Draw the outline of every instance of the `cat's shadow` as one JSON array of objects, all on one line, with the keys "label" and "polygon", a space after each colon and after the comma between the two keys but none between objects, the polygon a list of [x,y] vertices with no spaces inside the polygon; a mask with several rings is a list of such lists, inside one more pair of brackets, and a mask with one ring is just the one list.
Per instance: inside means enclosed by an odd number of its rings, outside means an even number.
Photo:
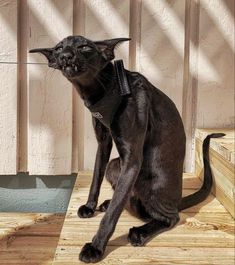
[{"label": "cat's shadow", "polygon": [[[123,247],[129,244],[131,247],[131,245],[128,241],[127,239],[128,235],[128,233],[122,235],[118,237],[117,237],[114,239],[110,240],[108,244],[103,258],[105,258],[111,253],[117,249],[121,247]],[[121,240],[122,244],[120,245],[119,243]]]}]

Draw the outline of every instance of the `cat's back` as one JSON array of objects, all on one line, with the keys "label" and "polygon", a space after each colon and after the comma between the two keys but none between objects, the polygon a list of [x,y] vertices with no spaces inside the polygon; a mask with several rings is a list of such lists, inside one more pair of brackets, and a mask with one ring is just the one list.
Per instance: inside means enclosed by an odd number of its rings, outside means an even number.
[{"label": "cat's back", "polygon": [[[127,71],[129,84],[130,84],[133,96],[137,101],[141,100],[148,104],[149,113],[148,126],[148,133],[147,137],[149,141],[154,145],[154,141],[157,145],[163,142],[174,143],[178,142],[183,145],[185,141],[185,134],[183,125],[181,117],[173,101],[165,94],[159,89],[152,85],[148,79],[141,74],[137,72],[133,72]],[[155,136],[158,135],[158,137]]]},{"label": "cat's back", "polygon": [[148,79],[141,74],[137,72],[135,72],[127,71],[128,79],[129,83],[131,87],[132,93],[135,98],[137,99],[141,96],[146,98],[142,99],[147,101],[145,103],[150,105],[150,111],[152,111],[156,113],[158,117],[166,120],[181,120],[180,115],[173,101],[165,94],[159,89],[152,84],[151,83]]}]

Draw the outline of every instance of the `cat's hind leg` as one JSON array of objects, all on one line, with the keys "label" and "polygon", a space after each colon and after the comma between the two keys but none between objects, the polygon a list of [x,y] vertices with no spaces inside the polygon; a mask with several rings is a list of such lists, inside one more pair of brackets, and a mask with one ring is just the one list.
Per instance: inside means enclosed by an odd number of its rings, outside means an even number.
[{"label": "cat's hind leg", "polygon": [[109,205],[111,200],[105,200],[104,202],[99,205],[98,210],[98,211],[103,212],[105,212],[107,209]]},{"label": "cat's hind leg", "polygon": [[142,246],[155,236],[174,227],[179,220],[178,214],[177,216],[176,216],[172,218],[167,218],[162,216],[158,216],[161,218],[157,219],[153,219],[147,223],[143,225],[138,227],[134,227],[129,230],[128,239],[129,242],[134,246]]},{"label": "cat's hind leg", "polygon": [[[125,204],[125,209],[133,215],[145,221],[151,219],[152,219],[150,215],[147,212],[145,208],[142,204],[140,200],[140,199],[136,198],[138,197],[134,195],[127,200],[126,206]],[[111,200],[106,200],[98,207],[98,211],[105,212],[107,209],[109,205]]]},{"label": "cat's hind leg", "polygon": [[113,159],[109,162],[107,166],[105,175],[106,179],[111,185],[114,190],[116,190],[115,189],[117,182],[121,169],[120,162],[120,157]]},{"label": "cat's hind leg", "polygon": [[[120,173],[120,160],[119,158],[115,158],[110,161],[107,166],[105,175],[106,179],[111,185],[113,189],[115,189],[118,177]],[[98,211],[105,212],[107,209],[109,205],[111,200],[106,200],[98,207]]]},{"label": "cat's hind leg", "polygon": [[[139,198],[135,195],[134,191],[131,191],[126,203],[125,208],[128,211],[133,215],[134,215],[144,220],[149,220],[150,216],[145,209]],[[116,186],[119,174],[121,169],[120,164],[120,158],[115,158],[110,161],[107,166],[106,173],[105,175],[107,180],[111,185],[114,190]],[[110,200],[105,200],[98,208],[99,211],[104,212],[106,211],[110,203]]]}]

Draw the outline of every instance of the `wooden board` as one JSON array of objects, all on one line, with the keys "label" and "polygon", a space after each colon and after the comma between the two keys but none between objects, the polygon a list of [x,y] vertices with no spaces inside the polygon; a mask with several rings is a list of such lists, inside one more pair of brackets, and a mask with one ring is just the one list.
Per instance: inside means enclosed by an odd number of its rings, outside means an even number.
[{"label": "wooden board", "polygon": [[201,130],[197,130],[195,163],[196,165],[196,175],[202,179],[204,171],[203,170],[202,145],[202,140],[209,134],[215,132],[222,132],[226,133],[226,137],[215,139],[211,139],[210,157],[210,161],[212,170],[214,183],[212,191],[217,198],[231,214],[235,218],[235,181],[234,154],[234,130],[212,129],[208,130],[204,129],[199,129]]},{"label": "wooden board", "polygon": [[215,133],[217,133],[215,132],[227,134],[222,138],[214,139],[211,140],[210,145],[211,149],[215,150],[223,159],[234,165],[235,165],[235,140],[234,142],[235,136],[235,131],[232,129],[217,128],[215,129],[197,129],[196,132],[195,137],[199,139],[201,141],[203,141],[208,134]]},{"label": "wooden board", "polygon": [[37,265],[42,264],[47,265],[51,265],[53,257],[58,241],[64,218],[64,214],[26,213],[0,213],[0,260],[1,265],[11,264],[20,265],[18,264]]},{"label": "wooden board", "polygon": [[[234,223],[231,217],[220,203],[211,195],[206,201],[194,207],[185,210],[180,214],[181,218],[180,222],[175,228],[156,237],[145,246],[136,248],[131,246],[127,241],[127,235],[129,228],[143,224],[143,222],[124,211],[119,220],[115,231],[110,241],[106,250],[105,257],[99,264],[129,264],[133,265],[146,264],[198,264],[216,264],[220,265],[224,264],[231,265],[234,259],[234,237],[233,233],[234,229]],[[91,181],[91,175],[88,171],[78,175],[71,198],[63,227],[61,233],[53,264],[55,265],[80,264],[78,257],[81,248],[86,242],[90,242],[97,230],[103,214],[97,212],[94,217],[87,219],[81,219],[77,217],[77,211],[78,207],[86,202]],[[184,174],[184,194],[193,193],[199,188],[201,184],[198,178],[188,174]],[[103,182],[99,202],[100,203],[111,197],[113,193],[108,182]]]},{"label": "wooden board", "polygon": [[[72,161],[72,86],[58,70],[49,69],[47,65],[47,61],[44,56],[37,54],[28,54],[28,62],[35,64],[28,66],[28,96],[29,100],[28,111],[29,118],[28,131],[28,170],[30,174],[38,174],[52,175],[61,174],[70,174]],[[73,29],[73,0],[66,1],[62,0],[45,1],[41,0],[28,0],[28,24],[27,31],[29,32],[28,41],[28,48],[51,47],[55,46],[58,42],[69,35],[72,35]],[[43,63],[46,65],[40,65],[37,63]]]},{"label": "wooden board", "polygon": [[30,174],[42,175],[71,174],[72,139],[72,105],[70,101],[72,98],[72,88],[66,79],[61,74],[50,69],[45,65],[30,65],[29,68],[30,75],[29,82],[29,128],[28,151],[28,169]]},{"label": "wooden board", "polygon": [[17,29],[17,0],[0,0],[0,45],[1,49],[0,54],[0,175],[9,174],[15,174],[17,170],[17,137],[18,139],[17,130],[17,110],[18,106],[17,97]]},{"label": "wooden board", "polygon": [[185,36],[184,59],[183,89],[182,110],[182,120],[183,120],[186,137],[186,149],[184,167],[184,172],[194,172],[194,138],[196,126],[197,99],[197,70],[198,48],[199,44],[198,40],[199,30],[199,1],[195,1],[187,0],[185,3]]}]

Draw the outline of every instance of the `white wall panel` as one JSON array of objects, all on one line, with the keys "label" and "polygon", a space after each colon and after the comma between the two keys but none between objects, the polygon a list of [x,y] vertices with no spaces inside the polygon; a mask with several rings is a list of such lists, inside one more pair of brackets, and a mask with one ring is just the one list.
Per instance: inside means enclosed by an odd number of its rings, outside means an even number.
[{"label": "white wall panel", "polygon": [[[232,0],[223,1],[217,0],[201,0],[200,3],[199,39],[199,46],[198,69],[200,69],[198,76],[198,96],[197,119],[197,127],[200,128],[232,127],[234,124],[234,79],[234,53],[235,49],[234,20],[234,1]],[[209,64],[205,65],[205,60],[207,60]]]},{"label": "white wall panel", "polygon": [[18,106],[17,97],[17,30],[17,0],[0,0],[0,74],[0,174],[15,174],[17,170],[17,110]]},{"label": "white wall panel", "polygon": [[[72,86],[59,71],[47,68],[46,60],[42,55],[34,54],[29,54],[28,62],[37,64],[27,66],[29,79],[28,84],[28,113],[29,117],[28,132],[28,170],[30,174],[71,174],[72,146]],[[29,49],[41,47],[52,47],[68,35],[72,35],[73,29],[72,18],[73,20],[73,0],[56,0],[52,1],[42,0],[28,0],[28,11],[29,15],[28,24],[28,34],[29,32],[28,45]],[[36,63],[46,63],[44,66]]]},{"label": "white wall panel", "polygon": [[179,0],[171,0],[167,1],[157,0],[154,1],[150,0],[143,0],[141,8],[141,38],[139,55],[139,64],[138,68],[140,72],[144,74],[149,80],[153,84],[169,96],[175,103],[180,113],[182,112],[182,102],[183,80],[184,52],[184,31],[185,1]]},{"label": "white wall panel", "polygon": [[[234,120],[234,0],[127,0],[123,1],[107,0],[0,0],[0,174],[14,174],[18,171],[27,171],[31,174],[68,174],[84,169],[93,169],[97,145],[92,125],[91,113],[83,106],[82,101],[59,71],[48,68],[46,58],[38,54],[28,54],[29,49],[41,47],[51,47],[68,35],[79,34],[94,40],[98,40],[121,37],[132,37],[132,44],[125,43],[116,50],[116,58],[123,59],[126,67],[140,72],[174,101],[184,121],[187,139],[186,171],[193,170],[193,148],[195,127],[233,127]],[[118,155],[115,147],[110,157]]]}]

